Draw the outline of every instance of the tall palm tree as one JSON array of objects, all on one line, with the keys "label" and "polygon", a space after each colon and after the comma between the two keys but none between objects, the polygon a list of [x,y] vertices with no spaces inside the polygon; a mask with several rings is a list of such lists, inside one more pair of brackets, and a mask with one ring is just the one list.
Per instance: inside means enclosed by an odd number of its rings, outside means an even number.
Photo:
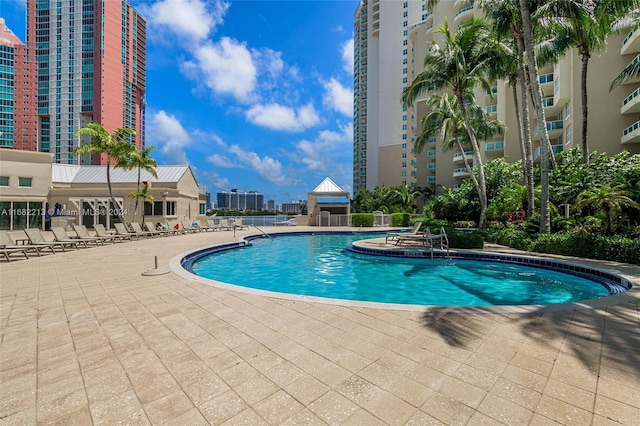
[{"label": "tall palm tree", "polygon": [[541,137],[540,148],[541,153],[540,174],[541,195],[540,210],[540,226],[539,230],[542,234],[551,232],[549,193],[549,139],[543,107],[542,100],[542,94],[538,77],[537,63],[534,49],[533,36],[533,29],[529,4],[529,0],[519,0],[525,49],[528,67],[529,76],[532,87],[533,100],[539,133]]},{"label": "tall palm tree", "polygon": [[612,216],[618,212],[623,207],[630,207],[640,210],[640,204],[630,198],[631,192],[625,189],[621,186],[612,187],[608,184],[603,184],[592,190],[587,190],[580,193],[576,199],[576,207],[581,208],[589,206],[597,207],[604,212],[606,219],[606,227],[605,234],[610,234],[612,226]]},{"label": "tall palm tree", "polygon": [[[525,181],[525,186],[527,190],[527,207],[526,214],[528,218],[533,215],[535,191],[535,185],[533,161],[533,154],[529,113],[529,103],[527,85],[524,37],[518,0],[501,1],[489,0],[479,0],[477,4],[492,22],[493,30],[497,37],[510,37],[515,54],[503,56],[494,70],[496,78],[506,78],[512,89],[518,134]],[[518,83],[520,87],[522,111],[522,117],[520,113],[517,87]]]},{"label": "tall palm tree", "polygon": [[411,213],[415,212],[414,200],[420,193],[415,189],[409,186],[405,185],[400,185],[391,187],[391,195],[395,201],[399,204],[403,212],[407,212]]},{"label": "tall palm tree", "polygon": [[[154,145],[147,145],[142,150],[136,148],[128,157],[120,159],[116,165],[116,167],[121,167],[130,170],[137,169],[137,179],[136,192],[141,192],[140,186],[141,182],[141,173],[143,169],[157,179],[158,177],[157,173],[155,169],[158,165],[155,159],[151,155],[156,148]],[[135,197],[135,204],[133,217],[137,218],[137,213],[139,197]],[[143,209],[143,220],[144,218],[144,207]]]},{"label": "tall palm tree", "polygon": [[109,193],[112,205],[117,210],[120,221],[125,223],[121,208],[117,208],[118,204],[115,199],[112,188],[110,173],[110,169],[112,160],[117,162],[130,155],[135,148],[135,146],[129,143],[129,138],[137,136],[135,130],[128,128],[117,128],[111,135],[100,123],[90,122],[83,128],[76,130],[75,135],[87,135],[91,137],[92,143],[79,146],[74,150],[74,154],[78,155],[93,154],[106,154],[106,176]]},{"label": "tall palm tree", "polygon": [[577,48],[582,60],[581,75],[581,101],[583,114],[582,121],[582,138],[581,143],[583,164],[589,162],[588,132],[588,88],[587,84],[588,66],[591,56],[605,50],[607,46],[607,40],[610,35],[619,33],[633,26],[633,21],[626,16],[628,12],[640,6],[640,0],[601,0],[590,2],[586,2],[579,0],[564,0],[560,2],[552,2],[541,7],[539,11],[541,15],[549,15],[540,21],[546,23],[545,28],[555,36],[543,45],[553,50],[552,55],[560,55],[572,48]]},{"label": "tall palm tree", "polygon": [[422,93],[432,90],[449,89],[457,99],[473,151],[475,164],[478,168],[478,182],[481,211],[478,226],[482,228],[486,223],[486,210],[487,206],[486,185],[483,166],[480,151],[475,132],[469,120],[464,98],[473,88],[479,85],[489,92],[490,88],[488,75],[495,58],[508,48],[491,37],[487,21],[481,18],[473,17],[453,32],[449,28],[447,19],[433,31],[442,35],[442,48],[434,41],[430,46],[424,60],[424,69],[403,92],[402,99],[405,105],[411,105]]}]

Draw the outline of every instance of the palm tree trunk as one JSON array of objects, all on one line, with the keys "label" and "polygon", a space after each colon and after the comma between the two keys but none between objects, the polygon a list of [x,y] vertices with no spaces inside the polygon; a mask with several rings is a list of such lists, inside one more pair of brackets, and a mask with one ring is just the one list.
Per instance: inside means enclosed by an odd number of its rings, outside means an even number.
[{"label": "palm tree trunk", "polygon": [[[111,156],[107,155],[106,174],[107,182],[112,206],[117,210],[118,216],[120,220],[123,224],[125,223],[124,218],[122,214],[122,209],[119,208],[119,206],[114,197],[112,187],[110,175],[110,157]],[[111,215],[111,209],[108,209],[107,214]]]},{"label": "palm tree trunk", "polygon": [[533,159],[533,152],[531,138],[531,131],[529,115],[529,105],[527,93],[527,76],[524,56],[525,52],[524,44],[524,40],[522,36],[517,36],[520,87],[522,94],[522,127],[520,127],[521,123],[517,116],[518,111],[517,93],[514,86],[514,103],[516,110],[516,119],[519,129],[518,129],[521,140],[521,145],[523,162],[525,183],[527,190],[527,204],[526,217],[532,217],[535,206],[535,189]]},{"label": "palm tree trunk", "polygon": [[480,201],[480,206],[481,208],[478,226],[481,229],[486,226],[486,213],[488,202],[487,198],[486,185],[483,163],[480,154],[479,146],[474,132],[469,120],[464,102],[462,98],[462,93],[457,93],[456,95],[459,105],[461,114],[464,120],[465,126],[467,130],[474,154],[474,160],[475,164],[478,169],[478,193]]},{"label": "palm tree trunk", "polygon": [[[139,166],[138,169],[137,184],[136,193],[139,193],[140,191],[141,172],[141,168]],[[134,212],[133,216],[135,221],[135,218],[137,218],[137,211],[138,207],[139,197],[136,197],[135,199]],[[144,224],[144,209],[142,214],[143,222]]]},{"label": "palm tree trunk", "polygon": [[581,143],[582,155],[582,162],[587,165],[589,161],[589,153],[587,132],[588,122],[588,113],[587,90],[587,77],[588,63],[590,56],[588,51],[581,49],[582,61],[581,89],[583,117],[582,118],[582,139]]},{"label": "palm tree trunk", "polygon": [[533,37],[531,20],[528,0],[519,0],[522,17],[524,36],[525,49],[529,66],[529,73],[532,86],[538,127],[541,135],[541,204],[540,233],[550,233],[549,185],[549,139],[546,126],[546,121],[542,105],[542,99],[541,90],[538,78],[537,66],[533,44]]},{"label": "palm tree trunk", "polygon": [[480,189],[479,183],[478,180],[473,172],[472,166],[470,166],[467,160],[467,156],[466,156],[464,148],[459,140],[457,136],[455,138],[458,147],[462,155],[463,160],[465,164],[465,166],[475,187],[477,192],[479,193]]}]

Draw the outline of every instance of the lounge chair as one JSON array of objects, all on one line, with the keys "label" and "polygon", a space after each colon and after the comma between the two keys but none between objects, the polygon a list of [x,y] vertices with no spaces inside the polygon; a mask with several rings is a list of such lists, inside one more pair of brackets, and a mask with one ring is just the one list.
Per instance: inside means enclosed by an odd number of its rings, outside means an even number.
[{"label": "lounge chair", "polygon": [[114,223],[114,226],[116,231],[116,235],[118,235],[124,238],[132,239],[134,236],[137,240],[141,236],[137,234],[129,231],[123,223]]},{"label": "lounge chair", "polygon": [[222,230],[221,225],[220,227],[219,219],[208,218],[207,221],[207,223],[210,229],[214,231]]},{"label": "lounge chair", "polygon": [[199,220],[198,222],[200,226],[200,229],[204,231],[215,231],[215,229],[209,225],[208,220],[206,222],[202,220]]},{"label": "lounge chair", "polygon": [[131,240],[130,236],[126,238],[122,236],[118,235],[114,233],[110,233],[102,224],[95,224],[94,227],[97,236],[105,239],[106,240],[110,240],[114,242],[123,242],[125,238]]},{"label": "lounge chair", "polygon": [[27,252],[31,252],[36,253],[37,256],[40,256],[42,251],[51,251],[51,253],[55,253],[54,249],[51,245],[47,244],[43,244],[33,245],[35,244],[23,245],[17,244],[6,230],[0,230],[0,246],[7,250],[27,250]]},{"label": "lounge chair", "polygon": [[297,222],[297,219],[294,217],[287,220],[281,221],[277,221],[273,222],[273,225],[276,226],[296,226]]},{"label": "lounge chair", "polygon": [[11,254],[17,253],[21,253],[26,257],[24,258],[29,259],[28,252],[29,251],[25,248],[5,248],[4,246],[0,246],[0,254],[5,258],[7,262],[11,262],[12,258],[11,259]]},{"label": "lounge chair", "polygon": [[86,241],[90,241],[92,240],[96,242],[96,246],[99,243],[104,246],[104,242],[107,241],[115,242],[112,236],[91,236],[88,230],[85,225],[71,224],[78,237]]},{"label": "lounge chair", "polygon": [[54,241],[63,243],[67,243],[76,247],[79,248],[79,244],[82,244],[86,248],[88,248],[87,241],[75,238],[77,239],[70,238],[63,227],[59,226],[51,227],[51,230],[54,236]]},{"label": "lounge chair", "polygon": [[66,247],[73,247],[79,249],[77,242],[67,242],[47,241],[42,234],[39,228],[28,228],[23,230],[28,238],[31,245],[48,245],[53,248],[59,247],[61,250],[66,252]]},{"label": "lounge chair", "polygon": [[238,218],[233,220],[234,227],[241,230],[244,229],[249,229],[249,226],[243,223],[243,219],[242,218]]},{"label": "lounge chair", "polygon": [[147,231],[152,232],[158,235],[163,236],[167,236],[173,234],[174,234],[173,230],[165,226],[162,227],[168,229],[158,229],[158,227],[154,226],[152,222],[148,221],[147,220],[144,224],[144,225]]},{"label": "lounge chair", "polygon": [[143,230],[139,223],[133,221],[130,225],[134,233],[140,237],[140,236],[144,236],[146,238],[152,238],[156,236],[161,236],[161,234],[156,232],[157,231],[147,231]]},{"label": "lounge chair", "polygon": [[219,223],[219,228],[222,230],[233,230],[234,228],[234,226],[232,222],[228,219],[221,219]]},{"label": "lounge chair", "polygon": [[200,232],[202,231],[199,227],[195,227],[193,224],[186,220],[182,221],[182,227],[185,232],[193,233],[196,232]]},{"label": "lounge chair", "polygon": [[433,250],[433,249],[437,244],[440,249],[448,248],[448,238],[444,229],[442,227],[439,234],[431,234],[430,230],[427,226],[426,232],[423,234],[398,236],[396,240],[396,245],[401,245],[405,242],[419,242]]},{"label": "lounge chair", "polygon": [[422,222],[418,221],[414,223],[412,229],[408,232],[391,232],[386,234],[385,241],[385,245],[390,240],[397,240],[399,236],[400,237],[404,237],[410,235],[419,235],[418,233],[421,227],[422,223]]}]

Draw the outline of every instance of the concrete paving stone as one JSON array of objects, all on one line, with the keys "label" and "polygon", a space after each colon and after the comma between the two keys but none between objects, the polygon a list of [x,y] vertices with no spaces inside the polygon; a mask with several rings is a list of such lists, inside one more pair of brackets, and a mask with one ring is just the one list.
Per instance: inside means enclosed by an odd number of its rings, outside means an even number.
[{"label": "concrete paving stone", "polygon": [[372,396],[362,403],[363,408],[370,412],[387,424],[392,425],[403,425],[417,410],[417,408],[399,398],[385,389],[381,389],[377,388],[372,391]]},{"label": "concrete paving stone", "polygon": [[142,404],[132,389],[115,395],[108,399],[98,401],[89,405],[94,425],[111,425],[117,423],[135,425],[148,425],[150,422],[143,409]]},{"label": "concrete paving stone", "polygon": [[264,419],[270,424],[279,424],[284,420],[293,416],[305,408],[304,406],[294,398],[283,390],[280,390],[264,399],[253,406],[254,410]]},{"label": "concrete paving stone", "polygon": [[422,411],[441,422],[448,425],[466,425],[469,420],[475,412],[474,409],[453,398],[442,394],[438,392],[434,392],[421,408]]},{"label": "concrete paving stone", "polygon": [[226,421],[220,424],[223,426],[238,426],[242,425],[253,426],[266,426],[270,424],[257,414],[253,409],[247,407],[247,409],[238,414]]},{"label": "concrete paving stone", "polygon": [[404,424],[407,426],[443,426],[446,424],[431,416],[423,411],[419,410]]},{"label": "concrete paving stone", "polygon": [[267,370],[264,375],[277,385],[283,388],[292,383],[306,374],[304,371],[288,361],[284,361],[275,365]]},{"label": "concrete paving stone", "polygon": [[552,398],[546,395],[542,395],[541,399],[536,411],[542,415],[563,424],[581,425],[590,424],[592,423],[593,416],[592,412],[580,408],[576,406],[558,399]]},{"label": "concrete paving stone", "polygon": [[168,420],[173,419],[195,408],[189,398],[181,391],[177,391],[144,405],[144,409],[150,421],[155,424]]},{"label": "concrete paving stone", "polygon": [[530,388],[518,384],[502,378],[500,378],[489,392],[489,394],[499,397],[517,404],[532,411],[534,411],[539,402],[541,395],[541,393]]},{"label": "concrete paving stone", "polygon": [[567,403],[574,405],[577,407],[590,412],[593,408],[595,397],[595,393],[590,392],[585,390],[553,379],[549,379],[543,391],[543,394],[548,397]]},{"label": "concrete paving stone", "polygon": [[594,409],[594,414],[601,416],[618,424],[629,425],[637,424],[640,417],[640,407],[628,405],[600,395],[596,395],[596,399]]},{"label": "concrete paving stone", "polygon": [[196,405],[200,406],[203,402],[208,401],[228,391],[230,388],[223,380],[213,373],[205,375],[199,376],[196,381],[186,386],[183,386],[183,390]]},{"label": "concrete paving stone", "polygon": [[358,409],[352,416],[345,420],[342,424],[344,426],[359,426],[363,425],[372,426],[383,426],[388,424],[383,421],[367,411],[363,409]]},{"label": "concrete paving stone", "polygon": [[301,425],[310,426],[326,426],[327,424],[312,412],[308,409],[303,409],[287,419],[286,419],[279,425],[284,426],[297,426]]},{"label": "concrete paving stone", "polygon": [[353,415],[358,409],[358,405],[349,400],[345,397],[333,391],[330,391],[325,394],[311,403],[308,407],[312,412],[329,425],[335,425],[340,424]]},{"label": "concrete paving stone", "polygon": [[252,406],[258,402],[263,400],[278,391],[281,388],[266,377],[260,374],[258,374],[234,386],[234,391],[246,402]]}]

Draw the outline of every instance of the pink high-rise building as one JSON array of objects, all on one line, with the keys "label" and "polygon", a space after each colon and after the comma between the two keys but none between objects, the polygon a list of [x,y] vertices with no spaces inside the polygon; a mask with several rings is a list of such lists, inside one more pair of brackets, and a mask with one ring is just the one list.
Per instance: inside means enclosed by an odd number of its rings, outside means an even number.
[{"label": "pink high-rise building", "polygon": [[146,20],[124,0],[60,0],[53,2],[46,0],[27,0],[27,38],[28,56],[35,61],[37,69],[37,104],[30,112],[30,118],[37,126],[37,150],[54,153],[54,162],[69,164],[105,164],[105,156],[91,156],[79,157],[73,154],[74,148],[92,141],[86,136],[75,136],[74,132],[91,122],[99,122],[110,134],[117,128],[133,128],[138,136],[130,141],[138,147],[144,146],[144,127],[146,79]]},{"label": "pink high-rise building", "polygon": [[37,124],[32,118],[31,111],[35,111],[36,82],[35,63],[28,61],[26,45],[6,26],[4,19],[0,17],[0,64],[4,72],[0,73],[0,147],[11,147],[22,150],[37,150]]}]

